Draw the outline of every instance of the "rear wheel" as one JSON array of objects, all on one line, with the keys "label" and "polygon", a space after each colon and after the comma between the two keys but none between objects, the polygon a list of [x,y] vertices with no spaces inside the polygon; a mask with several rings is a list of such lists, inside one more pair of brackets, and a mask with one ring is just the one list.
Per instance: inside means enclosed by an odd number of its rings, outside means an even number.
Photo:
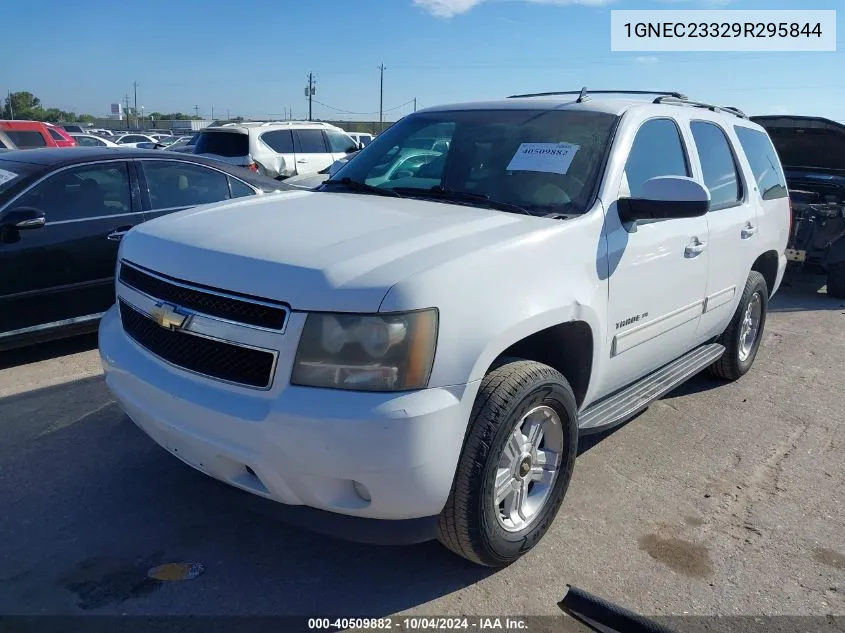
[{"label": "rear wheel", "polygon": [[828,267],[827,282],[827,294],[832,297],[837,298],[845,298],[845,262],[839,262]]},{"label": "rear wheel", "polygon": [[438,539],[452,551],[478,564],[499,567],[512,563],[538,543],[555,518],[569,484],[576,456],[578,435],[576,402],[571,388],[564,377],[551,367],[531,361],[507,359],[491,370],[483,380],[473,408],[467,436],[449,498],[439,520]]},{"label": "rear wheel", "polygon": [[758,271],[752,271],[749,275],[738,307],[730,323],[718,340],[726,349],[722,357],[710,367],[710,371],[716,376],[730,380],[735,380],[746,374],[753,364],[758,351],[766,321],[769,291],[764,278]]}]

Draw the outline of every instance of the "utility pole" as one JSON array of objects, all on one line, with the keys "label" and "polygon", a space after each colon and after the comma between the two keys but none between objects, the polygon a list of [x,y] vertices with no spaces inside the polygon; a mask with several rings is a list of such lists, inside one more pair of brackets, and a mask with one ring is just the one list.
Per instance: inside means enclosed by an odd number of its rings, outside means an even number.
[{"label": "utility pole", "polygon": [[227,107],[226,113],[227,115],[227,120],[229,120],[231,119],[230,115],[230,111]]},{"label": "utility pole", "polygon": [[379,66],[380,72],[380,116],[379,127],[381,133],[383,130],[383,101],[384,73],[385,67],[383,63]]},{"label": "utility pole", "polygon": [[214,107],[212,104],[211,109],[211,120],[214,121]]},{"label": "utility pole", "polygon": [[414,110],[412,111],[416,112],[417,110],[417,99],[415,96],[414,101]]},{"label": "utility pole", "polygon": [[316,87],[314,78],[313,73],[309,73],[308,78],[308,84],[305,89],[305,94],[308,98],[309,109],[308,114],[308,121],[312,120],[312,104],[313,96],[316,92]]},{"label": "utility pole", "polygon": [[199,106],[197,105],[194,106],[195,112],[195,114],[198,118],[199,116]]},{"label": "utility pole", "polygon": [[138,112],[137,89],[138,85],[136,80],[133,82],[134,98],[134,111],[136,126],[136,128],[139,127],[138,118]]},{"label": "utility pole", "polygon": [[129,96],[127,93],[125,96],[125,112],[127,128],[128,130],[130,126],[129,115]]},{"label": "utility pole", "polygon": [[12,99],[12,94],[10,90],[8,92],[9,114],[11,120],[14,120],[15,117],[14,114]]}]

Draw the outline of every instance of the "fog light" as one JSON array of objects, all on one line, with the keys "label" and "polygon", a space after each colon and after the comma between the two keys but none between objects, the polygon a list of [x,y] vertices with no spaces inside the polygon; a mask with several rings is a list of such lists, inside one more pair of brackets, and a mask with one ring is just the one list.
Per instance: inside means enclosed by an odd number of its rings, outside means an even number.
[{"label": "fog light", "polygon": [[364,485],[357,481],[353,481],[353,487],[357,495],[363,500],[367,502],[371,502],[371,496],[368,490]]}]

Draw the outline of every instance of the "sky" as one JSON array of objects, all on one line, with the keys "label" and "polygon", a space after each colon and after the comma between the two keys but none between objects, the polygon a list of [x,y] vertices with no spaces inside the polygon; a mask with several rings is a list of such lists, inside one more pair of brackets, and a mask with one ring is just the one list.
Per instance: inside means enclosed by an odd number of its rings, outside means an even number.
[{"label": "sky", "polygon": [[384,118],[389,122],[424,106],[496,98],[515,93],[589,88],[677,90],[693,99],[738,107],[751,114],[803,114],[845,121],[845,29],[845,10],[837,14],[837,52],[775,53],[627,53],[610,51],[610,9],[724,8],[735,9],[836,9],[842,0],[464,0],[320,0],[259,3],[216,0],[146,0],[137,4],[87,0],[77,3],[43,0],[12,3],[3,10],[4,34],[0,49],[0,91],[32,91],[46,107],[105,116],[111,104],[128,97],[134,103],[133,82],[137,82],[137,104],[148,112],[196,112],[205,117],[281,118],[290,111],[296,119],[307,117],[308,107],[304,92],[309,72],[315,74],[314,118],[378,121],[380,102],[380,64],[384,64]]}]

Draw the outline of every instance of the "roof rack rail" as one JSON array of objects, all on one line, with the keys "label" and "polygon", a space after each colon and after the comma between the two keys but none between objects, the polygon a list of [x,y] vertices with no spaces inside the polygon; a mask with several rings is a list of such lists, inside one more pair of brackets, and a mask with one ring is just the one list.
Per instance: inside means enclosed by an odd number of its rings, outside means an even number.
[{"label": "roof rack rail", "polygon": [[659,91],[629,90],[588,90],[585,86],[581,90],[573,91],[557,91],[549,92],[511,95],[507,98],[525,98],[551,96],[570,95],[579,95],[575,102],[581,103],[586,100],[590,95],[599,94],[658,95],[680,99],[686,99],[686,96],[679,92]]},{"label": "roof rack rail", "polygon": [[741,118],[748,118],[746,114],[738,108],[726,106],[719,106],[703,102],[695,101],[691,101],[685,98],[677,98],[673,96],[664,95],[657,98],[652,102],[656,104],[679,105],[686,105],[694,107],[703,108],[716,112],[727,112]]}]

